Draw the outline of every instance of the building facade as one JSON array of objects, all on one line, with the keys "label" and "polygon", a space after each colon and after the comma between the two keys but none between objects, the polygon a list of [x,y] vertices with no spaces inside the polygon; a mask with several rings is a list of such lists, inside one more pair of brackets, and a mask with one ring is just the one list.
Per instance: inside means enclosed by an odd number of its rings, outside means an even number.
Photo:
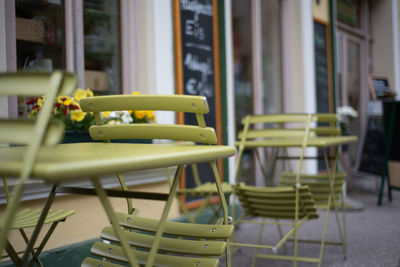
[{"label": "building facade", "polygon": [[[15,0],[2,0],[0,4],[0,71],[31,70],[47,71],[55,69],[63,69],[76,73],[79,78],[79,87],[92,89],[98,94],[129,94],[135,91],[152,94],[178,94],[177,42],[182,40],[177,38],[177,3],[183,5],[198,4],[215,6],[213,16],[218,16],[213,37],[218,39],[218,64],[219,81],[213,84],[220,95],[216,104],[220,109],[219,129],[222,143],[233,145],[242,117],[247,113],[316,112],[335,112],[337,107],[350,106],[359,112],[359,117],[353,121],[348,133],[357,135],[361,138],[366,127],[367,107],[371,99],[369,76],[386,77],[393,92],[400,94],[399,0],[303,0],[299,1],[283,0],[191,0],[126,0],[112,1],[66,0],[33,1]],[[98,227],[86,227],[66,240],[56,236],[50,241],[49,248],[95,238],[106,221],[99,206],[91,197],[73,196],[61,196],[54,204],[64,208],[78,208],[79,212],[74,216],[77,223],[84,221],[84,214],[96,207],[91,216],[98,216]],[[169,190],[163,171],[138,173],[129,175],[130,186],[141,189]],[[41,205],[41,198],[46,188],[33,182],[28,186],[25,205]],[[0,98],[0,116],[18,116],[18,100]],[[252,172],[254,165],[253,155],[248,154],[244,163],[248,182],[262,185],[260,174]],[[352,165],[356,165],[360,147],[355,145],[349,149],[349,159]],[[232,181],[234,158],[225,164],[225,179]],[[176,119],[172,117],[157,117],[157,121],[167,123]],[[317,171],[316,163],[310,163],[306,168]],[[172,216],[177,216],[179,211],[176,205]],[[110,187],[114,186],[111,178],[106,180]],[[118,208],[122,204],[117,201],[113,204]]]}]

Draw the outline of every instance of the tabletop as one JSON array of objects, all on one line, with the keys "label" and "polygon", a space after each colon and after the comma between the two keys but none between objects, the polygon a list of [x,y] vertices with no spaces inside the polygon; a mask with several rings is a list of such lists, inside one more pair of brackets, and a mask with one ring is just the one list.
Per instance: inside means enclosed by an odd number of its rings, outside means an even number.
[{"label": "tabletop", "polygon": [[[48,182],[60,182],[83,178],[94,177],[107,174],[113,174],[122,172],[167,167],[195,163],[212,161],[221,158],[229,157],[234,155],[236,151],[234,147],[229,146],[209,145],[189,145],[153,144],[111,143],[75,143],[73,144],[60,144],[53,146],[45,146],[40,149],[31,177],[43,179]],[[9,176],[13,176],[18,175],[22,166],[23,157],[26,147],[10,147],[8,148],[0,148],[0,175]]]}]

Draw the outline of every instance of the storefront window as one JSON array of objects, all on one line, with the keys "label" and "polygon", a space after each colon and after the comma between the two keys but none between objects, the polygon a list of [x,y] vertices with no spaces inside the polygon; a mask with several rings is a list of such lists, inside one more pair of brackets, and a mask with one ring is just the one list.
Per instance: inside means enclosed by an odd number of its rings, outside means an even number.
[{"label": "storefront window", "polygon": [[[236,130],[237,134],[241,129],[241,120],[248,114],[253,114],[253,105],[252,101],[253,95],[252,76],[252,72],[251,68],[252,64],[251,51],[251,31],[250,8],[250,1],[232,0],[233,38],[234,60],[234,79],[235,101],[235,120]],[[254,164],[252,151],[246,151],[243,155],[239,176],[240,180],[250,184],[254,183]]]},{"label": "storefront window", "polygon": [[16,14],[16,30],[17,70],[34,71],[51,71],[55,69],[65,69],[65,51],[64,28],[64,0],[42,1],[26,1],[18,0],[15,2]]},{"label": "storefront window", "polygon": [[107,0],[102,1],[96,0],[83,0],[84,12],[84,39],[85,61],[85,87],[91,88],[98,94],[119,94],[121,85],[120,72],[120,22],[119,1]]},{"label": "storefront window", "polygon": [[281,74],[281,34],[280,0],[270,0],[268,1],[261,1],[262,13],[261,17],[262,21],[262,58],[263,76],[262,74],[263,82],[263,107],[264,113],[277,113],[282,112],[282,97]]}]

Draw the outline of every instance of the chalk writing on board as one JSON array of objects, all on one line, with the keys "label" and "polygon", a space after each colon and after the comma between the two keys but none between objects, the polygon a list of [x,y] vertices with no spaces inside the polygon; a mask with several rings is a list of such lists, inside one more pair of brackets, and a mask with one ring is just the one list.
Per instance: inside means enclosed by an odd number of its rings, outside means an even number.
[{"label": "chalk writing on board", "polygon": [[194,13],[196,18],[200,15],[199,14],[210,16],[212,17],[213,15],[213,8],[211,0],[205,1],[189,0],[182,0],[180,1],[181,5],[181,10],[184,11],[190,11]]},{"label": "chalk writing on board", "polygon": [[207,81],[209,75],[213,74],[212,67],[212,60],[209,58],[205,59],[208,61],[200,61],[197,55],[193,55],[192,53],[187,53],[184,61],[184,65],[188,70],[193,71],[197,71],[201,73],[200,80],[193,78],[189,78],[185,86],[188,93],[196,95],[202,95],[208,97],[213,97],[213,87],[209,86]]},{"label": "chalk writing on board", "polygon": [[181,23],[182,35],[182,48],[183,78],[184,94],[201,95],[207,97],[208,102],[213,102],[215,94],[214,75],[214,62],[213,39],[213,17],[214,13],[212,0],[180,0]]},{"label": "chalk writing on board", "polygon": [[388,86],[388,81],[383,79],[374,79],[372,80],[375,91],[377,97],[381,97],[384,96],[387,91],[390,91],[389,84]]}]

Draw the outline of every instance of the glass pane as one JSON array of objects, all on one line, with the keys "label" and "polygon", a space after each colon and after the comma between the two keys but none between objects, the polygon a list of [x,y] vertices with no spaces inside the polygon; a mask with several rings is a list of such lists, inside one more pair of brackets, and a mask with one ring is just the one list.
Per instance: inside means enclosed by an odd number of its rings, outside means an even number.
[{"label": "glass pane", "polygon": [[[360,69],[360,44],[356,42],[348,41],[347,62],[347,79],[346,83],[347,91],[346,89],[347,101],[348,105],[358,111],[360,110],[360,78],[361,74]],[[359,117],[350,120],[346,129],[347,134],[355,135],[359,136],[360,130],[360,124]],[[352,163],[354,163],[356,158],[357,154],[356,146],[350,146],[349,150]]]},{"label": "glass pane", "polygon": [[347,92],[348,104],[356,110],[359,110],[360,100],[360,46],[358,43],[349,41],[348,46],[348,58],[347,63],[348,61]]},{"label": "glass pane", "polygon": [[[37,0],[15,0],[16,18],[16,41],[17,69],[25,71],[36,71],[49,72],[58,69],[65,69],[65,45],[64,0],[41,1]],[[26,105],[26,101],[28,101],[29,97],[18,97],[18,112],[19,116],[27,116],[30,112]]]},{"label": "glass pane", "polygon": [[[252,87],[251,54],[251,33],[250,10],[250,1],[234,0],[232,2],[233,47],[234,53],[234,79],[235,101],[235,114],[236,132],[238,133],[241,129],[241,121],[244,116],[252,113],[253,109],[252,98]],[[240,168],[239,179],[249,184],[254,184],[254,163],[252,151],[246,151],[243,156]]]},{"label": "glass pane", "polygon": [[263,72],[264,102],[264,113],[278,113],[282,111],[282,99],[281,76],[281,44],[280,13],[280,0],[271,0],[267,1],[261,1],[262,9],[262,56]]},{"label": "glass pane", "polygon": [[[264,113],[278,113],[282,112],[282,96],[281,73],[281,33],[280,0],[269,0],[267,1],[261,1],[262,37],[262,51],[263,91],[263,105]],[[282,161],[279,161],[274,164],[273,160],[273,156],[276,150],[269,148],[265,150],[264,166],[267,166],[268,180],[265,181],[266,185],[272,185],[272,181],[278,181],[279,176],[283,166]],[[275,175],[275,177],[270,176]]]},{"label": "glass pane", "polygon": [[83,0],[84,12],[84,38],[85,60],[85,87],[92,89],[98,94],[117,94],[121,93],[120,86],[120,22],[119,1],[107,0]]},{"label": "glass pane", "polygon": [[20,0],[15,2],[16,12],[17,66],[17,70],[44,71],[51,71],[54,69],[63,69],[65,68],[64,19],[64,0],[42,1],[24,1]]},{"label": "glass pane", "polygon": [[360,28],[360,19],[361,1],[359,0],[337,0],[336,3],[337,15],[337,19],[341,22],[342,22],[350,26]]},{"label": "glass pane", "polygon": [[241,123],[241,119],[246,115],[251,113],[253,109],[252,106],[252,77],[251,64],[252,66],[251,57],[251,33],[250,10],[250,1],[233,0],[232,3],[233,31],[234,66],[234,76],[235,98],[236,122],[236,129],[239,130]]}]

